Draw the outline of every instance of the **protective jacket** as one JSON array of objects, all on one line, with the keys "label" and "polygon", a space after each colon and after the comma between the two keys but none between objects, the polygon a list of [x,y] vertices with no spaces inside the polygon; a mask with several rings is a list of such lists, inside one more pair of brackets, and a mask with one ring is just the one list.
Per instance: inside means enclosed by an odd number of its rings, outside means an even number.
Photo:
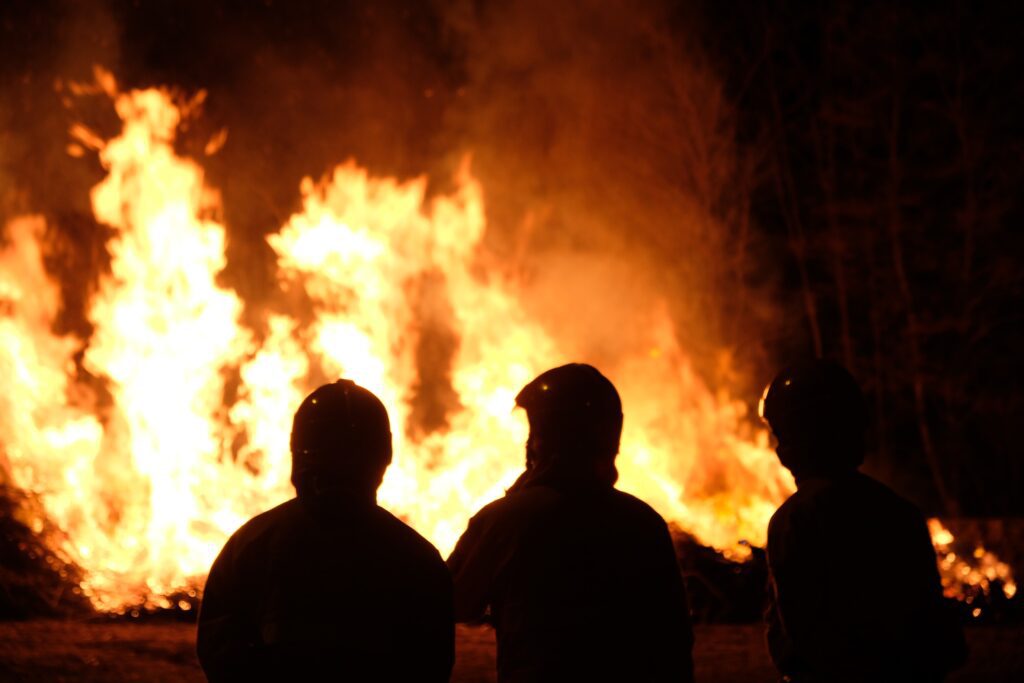
[{"label": "protective jacket", "polygon": [[496,628],[499,683],[587,681],[692,681],[692,635],[686,596],[669,531],[661,517],[642,501],[605,485],[559,487],[548,484],[523,486],[483,508],[472,520],[447,562],[454,578],[456,620],[464,623],[490,618]]},{"label": "protective jacket", "polygon": [[781,673],[796,683],[820,681],[838,682],[937,681],[963,662],[966,652],[962,633],[955,617],[944,604],[935,555],[925,521],[917,508],[882,484],[856,471],[836,476],[798,480],[798,490],[777,510],[769,525],[767,552],[771,578],[770,604],[766,614],[770,654]]},{"label": "protective jacket", "polygon": [[451,583],[446,567],[436,550],[412,529],[372,502],[341,499],[293,499],[248,521],[229,539],[209,572],[199,616],[197,649],[200,661],[209,681],[297,680],[448,682],[454,658]]}]

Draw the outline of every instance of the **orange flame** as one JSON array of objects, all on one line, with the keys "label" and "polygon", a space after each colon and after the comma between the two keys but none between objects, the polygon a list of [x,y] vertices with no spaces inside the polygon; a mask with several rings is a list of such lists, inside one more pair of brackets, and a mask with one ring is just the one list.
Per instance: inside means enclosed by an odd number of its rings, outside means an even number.
[{"label": "orange flame", "polygon": [[[464,165],[454,194],[425,200],[425,178],[406,182],[374,177],[350,162],[320,182],[302,182],[303,208],[268,240],[277,257],[280,288],[303,297],[313,309],[312,321],[289,312],[267,312],[266,334],[258,335],[240,324],[241,299],[216,281],[226,262],[218,195],[204,184],[201,168],[172,149],[177,127],[187,111],[164,89],[120,93],[107,74],[100,88],[78,90],[110,94],[123,125],[122,134],[106,142],[80,125],[71,132],[83,146],[97,150],[108,176],[91,192],[95,218],[116,230],[109,244],[112,265],[88,307],[92,337],[79,340],[51,333],[61,297],[42,265],[43,219],[25,217],[8,224],[9,242],[0,255],[0,295],[4,299],[2,364],[11,380],[0,417],[7,469],[15,485],[35,495],[46,515],[63,533],[57,550],[86,571],[83,590],[98,608],[111,611],[128,605],[171,606],[167,596],[201,578],[226,537],[248,517],[290,497],[288,439],[291,415],[316,376],[348,376],[379,394],[393,417],[397,454],[379,494],[380,501],[447,552],[475,509],[501,494],[522,468],[526,420],[512,409],[515,392],[535,375],[554,364],[587,356],[587,339],[556,339],[525,311],[518,283],[480,270],[478,255],[486,226],[482,189]],[[680,349],[664,305],[637,312],[641,330],[630,353],[599,362],[620,387],[627,413],[620,468],[622,488],[635,492],[706,542],[742,554],[739,539],[760,542],[767,518],[792,485],[767,448],[765,435],[749,431],[743,404],[707,392]],[[447,328],[453,341],[448,376],[451,398],[439,425],[415,428],[413,397],[425,380],[416,342],[430,324]],[[239,384],[227,404],[227,376],[233,372]]]},{"label": "orange flame", "polygon": [[[1018,592],[1011,567],[980,544],[976,545],[970,557],[964,557],[956,553],[953,548],[955,539],[952,533],[937,519],[929,519],[928,524],[934,546],[939,557],[939,566],[944,593],[948,597],[969,603],[973,602],[977,592],[987,597],[993,589],[993,585],[997,580],[1004,596],[1011,600]],[[982,612],[981,608],[976,608],[971,612],[974,617],[980,616]]]},{"label": "orange flame", "polygon": [[[522,468],[526,419],[512,410],[514,394],[539,371],[569,360],[594,360],[620,388],[627,417],[619,463],[621,488],[635,493],[702,541],[740,558],[747,549],[736,541],[763,543],[767,519],[794,486],[767,446],[767,435],[750,427],[745,404],[707,390],[679,346],[666,306],[658,301],[630,312],[636,322],[626,352],[596,352],[586,334],[555,336],[527,313],[522,283],[481,270],[479,255],[486,226],[482,189],[464,164],[452,195],[425,200],[426,181],[375,178],[350,161],[319,182],[302,182],[302,209],[268,240],[277,257],[279,287],[313,312],[266,311],[266,329],[258,333],[240,324],[241,299],[216,280],[226,263],[218,194],[204,184],[202,168],[173,152],[177,126],[196,104],[178,105],[169,91],[155,89],[120,93],[109,74],[100,72],[99,87],[77,89],[111,96],[124,128],[107,142],[79,126],[71,132],[84,147],[97,149],[107,176],[91,193],[95,217],[116,231],[110,242],[111,268],[87,308],[94,331],[87,340],[53,334],[60,290],[43,268],[44,220],[22,217],[7,225],[8,242],[0,251],[0,361],[9,385],[0,400],[0,436],[4,468],[16,486],[34,495],[47,518],[64,533],[53,541],[59,554],[85,571],[82,589],[99,610],[118,610],[128,606],[171,607],[170,595],[196,585],[229,534],[251,516],[290,497],[288,439],[291,415],[318,376],[351,378],[380,395],[393,419],[396,455],[378,498],[447,553],[475,509],[501,494]],[[437,372],[450,385],[443,418],[424,428],[416,416],[415,394],[429,381],[417,345],[430,327],[442,328],[452,340],[448,367]]]}]

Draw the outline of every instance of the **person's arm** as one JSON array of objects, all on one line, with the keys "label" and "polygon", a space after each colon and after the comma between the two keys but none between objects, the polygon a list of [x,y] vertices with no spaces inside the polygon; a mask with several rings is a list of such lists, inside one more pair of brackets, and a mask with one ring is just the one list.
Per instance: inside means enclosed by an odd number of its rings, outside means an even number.
[{"label": "person's arm", "polygon": [[662,663],[655,680],[667,683],[691,683],[694,679],[692,651],[694,640],[687,595],[671,535],[665,523],[659,519],[655,540],[656,552],[656,565],[651,575],[662,612],[658,619],[660,636],[663,640],[660,646]]},{"label": "person's arm", "polygon": [[488,607],[492,584],[498,569],[499,559],[494,552],[490,526],[479,514],[471,519],[465,531],[447,560],[447,565],[452,578],[454,619],[456,623],[473,623],[483,621]]},{"label": "person's arm", "polygon": [[783,627],[778,605],[777,588],[774,577],[769,576],[766,588],[766,604],[764,612],[764,616],[766,643],[770,657],[778,670],[784,674],[791,672],[791,663],[793,658],[792,645]]},{"label": "person's arm", "polygon": [[940,677],[964,665],[967,659],[968,651],[960,621],[955,609],[944,598],[935,549],[925,520],[918,514],[918,519],[915,542],[922,585],[927,587],[926,601],[928,606],[919,626],[919,632],[925,636],[920,644],[922,660],[935,664]]},{"label": "person's arm", "polygon": [[455,645],[452,583],[448,570],[438,557],[437,564],[430,573],[427,595],[428,603],[424,611],[430,621],[424,624],[424,632],[421,644],[423,656],[424,669],[417,672],[418,679],[428,683],[446,683],[450,679],[455,657]]},{"label": "person's arm", "polygon": [[815,555],[821,547],[816,536],[816,527],[791,515],[780,519],[774,518],[769,526],[767,554],[770,574],[769,593],[769,606],[766,615],[769,652],[779,672],[785,675],[796,674],[807,668],[820,668],[814,662],[836,665],[840,658],[834,647],[834,640],[841,637],[843,625],[834,623],[827,606],[829,582],[822,558]]},{"label": "person's arm", "polygon": [[199,612],[197,631],[197,655],[207,679],[212,683],[246,680],[253,666],[252,656],[253,650],[249,629],[245,625],[242,608],[238,601],[240,588],[234,575],[234,548],[230,539],[214,562],[207,579]]}]

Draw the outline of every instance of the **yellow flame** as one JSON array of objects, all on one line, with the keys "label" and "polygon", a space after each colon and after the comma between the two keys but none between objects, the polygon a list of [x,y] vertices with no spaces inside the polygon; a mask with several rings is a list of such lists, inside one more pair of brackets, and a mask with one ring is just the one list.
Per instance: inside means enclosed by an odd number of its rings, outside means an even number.
[{"label": "yellow flame", "polygon": [[[312,319],[290,311],[267,311],[265,329],[255,333],[239,324],[242,301],[216,279],[226,263],[218,195],[205,185],[201,168],[172,149],[178,124],[200,98],[179,107],[164,89],[119,93],[108,74],[99,86],[78,89],[113,96],[122,134],[106,142],[81,125],[71,131],[82,146],[97,149],[108,176],[91,192],[95,217],[115,230],[110,242],[111,268],[87,307],[93,335],[83,341],[52,334],[61,294],[42,266],[43,220],[29,217],[11,223],[0,263],[4,368],[11,380],[0,417],[7,468],[16,485],[35,494],[50,520],[64,532],[58,550],[86,570],[84,590],[99,609],[173,605],[166,597],[202,577],[226,536],[250,516],[290,497],[288,439],[291,415],[316,376],[351,378],[380,395],[393,418],[397,454],[380,491],[380,501],[448,552],[474,510],[502,493],[522,468],[526,420],[512,409],[516,392],[542,369],[586,355],[587,339],[556,339],[525,311],[517,283],[480,269],[477,255],[486,228],[482,189],[464,165],[451,195],[425,200],[426,181],[374,178],[350,161],[319,182],[302,182],[303,207],[268,241],[277,256],[279,285],[312,306]],[[709,393],[691,368],[663,304],[637,312],[642,326],[630,352],[600,362],[620,388],[626,408],[620,483],[703,540],[743,556],[737,540],[762,541],[767,517],[792,486],[760,435],[749,431],[743,404]],[[440,425],[416,428],[413,405],[427,361],[417,356],[421,341],[435,327],[454,340],[441,377],[451,394]]]},{"label": "yellow flame", "polygon": [[[526,421],[513,407],[515,393],[539,372],[570,360],[594,360],[620,388],[625,408],[619,487],[638,495],[702,541],[741,559],[750,551],[736,542],[763,543],[767,519],[794,486],[769,449],[767,435],[751,427],[745,404],[707,390],[679,344],[665,303],[633,304],[631,333],[622,351],[596,350],[587,330],[555,336],[524,308],[524,284],[482,268],[479,256],[486,227],[482,188],[464,164],[452,194],[426,200],[426,181],[375,178],[350,161],[319,182],[302,181],[302,207],[269,239],[284,300],[301,302],[302,310],[267,310],[260,331],[240,324],[241,299],[217,280],[226,263],[218,197],[195,162],[179,157],[172,148],[177,126],[202,98],[181,105],[164,89],[118,93],[111,76],[99,73],[101,86],[78,90],[113,96],[123,131],[108,142],[77,126],[75,137],[98,151],[107,176],[91,193],[96,218],[112,228],[110,272],[102,278],[86,312],[94,330],[87,340],[52,333],[61,293],[43,267],[44,221],[29,216],[11,222],[0,258],[0,361],[9,385],[0,400],[0,428],[5,468],[15,484],[35,496],[49,520],[62,531],[56,550],[85,569],[84,591],[99,609],[174,606],[168,596],[197,584],[228,535],[246,519],[290,497],[288,439],[292,413],[318,377],[353,379],[381,396],[392,418],[396,455],[379,493],[380,502],[448,552],[476,508],[501,495],[522,468]],[[417,396],[429,382],[445,384],[444,418],[428,426],[416,417]],[[422,356],[432,333],[450,341],[439,358]]]}]

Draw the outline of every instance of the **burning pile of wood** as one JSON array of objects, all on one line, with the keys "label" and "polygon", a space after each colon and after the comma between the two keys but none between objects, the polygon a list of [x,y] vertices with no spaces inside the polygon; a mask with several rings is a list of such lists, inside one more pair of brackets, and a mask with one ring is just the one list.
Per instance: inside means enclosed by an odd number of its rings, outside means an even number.
[{"label": "burning pile of wood", "polygon": [[1021,568],[1021,550],[1024,546],[1024,520],[1004,519],[973,520],[969,519],[940,521],[932,518],[929,525],[936,550],[945,596],[956,600],[965,618],[972,620],[999,621],[1024,618],[1024,603],[1018,592],[1012,567]]},{"label": "burning pile of wood", "polygon": [[46,534],[56,532],[44,527],[30,528],[25,512],[32,504],[21,492],[5,484],[0,484],[0,619],[18,619],[31,617],[86,614],[93,611],[79,585],[82,580],[81,572],[75,565],[58,556],[44,541]]},{"label": "burning pile of wood", "polygon": [[[999,561],[1000,554],[1013,563],[1022,559],[1013,555],[1014,548],[1024,548],[1024,520],[958,520],[942,523],[930,520],[946,597],[956,602],[965,622],[1024,622],[1024,600],[1016,590],[1010,563]],[[35,617],[85,615],[94,611],[81,590],[82,572],[78,567],[54,553],[45,542],[46,535],[56,530],[29,527],[27,510],[32,502],[11,487],[0,485],[0,619],[19,619]],[[701,544],[690,534],[675,525],[671,530],[687,587],[694,621],[702,623],[749,623],[761,620],[768,574],[764,549],[748,545],[749,554],[742,559],[727,557],[723,552]],[[114,618],[143,619],[153,618],[193,620],[202,595],[198,586],[168,596],[157,606],[132,605],[109,615]],[[955,538],[946,526],[958,531]]]},{"label": "burning pile of wood", "polygon": [[[929,521],[945,596],[956,605],[965,622],[999,623],[1024,621],[1024,600],[1017,591],[1013,568],[1024,558],[1018,554],[1024,547],[1024,520],[997,519],[987,520],[950,520],[944,524],[933,518]],[[693,536],[678,528],[673,528],[673,534],[681,568],[686,580],[693,617],[697,622],[712,623],[752,622],[760,619],[765,602],[768,572],[765,551],[757,547],[750,547],[750,556],[738,561],[713,548],[701,545]],[[958,531],[955,536],[946,526]]]}]

